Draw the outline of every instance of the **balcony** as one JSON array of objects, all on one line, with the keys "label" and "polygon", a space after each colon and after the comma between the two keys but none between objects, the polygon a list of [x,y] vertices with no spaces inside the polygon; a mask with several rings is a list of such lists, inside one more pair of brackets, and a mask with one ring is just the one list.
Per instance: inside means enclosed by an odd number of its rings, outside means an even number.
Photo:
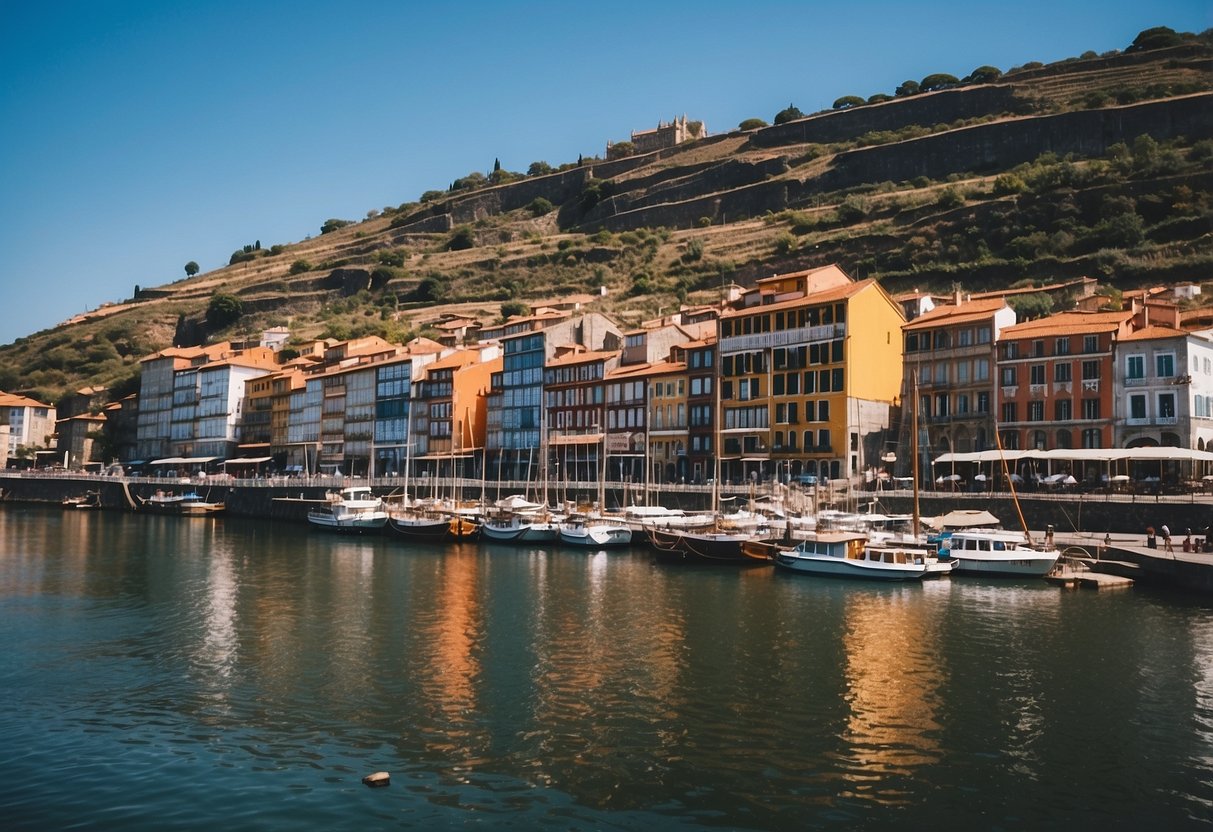
[{"label": "balcony", "polygon": [[1138,387],[1146,385],[1149,381],[1144,377],[1126,377],[1124,381],[1125,387]]},{"label": "balcony", "polygon": [[1082,382],[1082,390],[1085,392],[1099,392],[1100,383],[1099,379],[1084,379]]},{"label": "balcony", "polygon": [[774,332],[734,336],[720,339],[720,354],[764,350],[776,347],[798,346],[845,337],[846,327],[842,322],[809,327],[802,327]]},{"label": "balcony", "polygon": [[1155,425],[1166,426],[1173,426],[1178,424],[1178,417],[1174,416],[1156,416],[1153,421]]}]

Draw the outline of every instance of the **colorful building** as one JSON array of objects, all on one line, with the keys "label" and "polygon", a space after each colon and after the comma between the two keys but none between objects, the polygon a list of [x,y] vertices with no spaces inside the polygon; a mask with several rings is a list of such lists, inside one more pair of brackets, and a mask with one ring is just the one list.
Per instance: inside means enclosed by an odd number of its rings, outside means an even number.
[{"label": "colorful building", "polygon": [[862,466],[874,464],[888,440],[891,409],[900,391],[902,372],[902,326],[905,322],[900,306],[873,280],[854,281],[835,265],[757,281],[757,287],[743,296],[741,307],[721,315],[719,336],[721,419],[723,479],[734,482],[777,476],[784,480],[806,474],[834,478],[858,475]]}]

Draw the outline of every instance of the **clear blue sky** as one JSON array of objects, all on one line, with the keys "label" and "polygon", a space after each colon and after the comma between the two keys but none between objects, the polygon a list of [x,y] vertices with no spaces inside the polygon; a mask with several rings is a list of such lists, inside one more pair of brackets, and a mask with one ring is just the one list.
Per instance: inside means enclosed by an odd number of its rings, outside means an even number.
[{"label": "clear blue sky", "polygon": [[809,113],[846,94],[870,95],[937,71],[963,76],[979,65],[1010,66],[1126,47],[1140,30],[1157,25],[1197,32],[1213,27],[1213,4],[1206,0],[981,3],[975,2],[632,2],[580,3],[234,2],[69,1],[54,3],[3,3],[0,38],[0,344],[145,288],[177,280],[190,259],[210,271],[247,242],[289,243],[317,233],[326,218],[361,219],[370,210],[409,201],[474,170],[489,172],[496,157],[506,169],[524,171],[536,159],[556,164],[603,152],[605,143],[683,113],[722,133],[750,116],[768,120],[790,103]]}]

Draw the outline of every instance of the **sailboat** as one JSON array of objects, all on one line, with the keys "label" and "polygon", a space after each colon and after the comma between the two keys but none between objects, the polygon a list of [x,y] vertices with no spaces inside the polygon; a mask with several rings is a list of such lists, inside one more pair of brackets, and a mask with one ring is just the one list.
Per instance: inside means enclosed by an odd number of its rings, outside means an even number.
[{"label": "sailboat", "polygon": [[445,538],[450,528],[450,519],[435,511],[419,507],[409,502],[408,491],[410,472],[412,439],[411,426],[406,446],[404,488],[402,501],[388,505],[387,522],[392,531],[409,540],[424,542],[436,542]]}]

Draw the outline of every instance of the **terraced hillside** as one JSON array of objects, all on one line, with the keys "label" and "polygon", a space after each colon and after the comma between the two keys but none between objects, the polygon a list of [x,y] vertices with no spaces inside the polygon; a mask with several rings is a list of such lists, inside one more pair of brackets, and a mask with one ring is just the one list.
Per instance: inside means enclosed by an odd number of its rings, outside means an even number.
[{"label": "terraced hillside", "polygon": [[[26,390],[48,401],[88,383],[129,391],[141,357],[170,344],[257,333],[266,326],[287,325],[296,339],[374,334],[401,341],[423,331],[439,311],[456,310],[488,320],[555,296],[593,291],[597,307],[628,322],[717,297],[726,282],[746,283],[767,274],[835,261],[855,275],[876,275],[891,289],[980,290],[1083,276],[1099,277],[1110,293],[1147,284],[1210,280],[1213,263],[1213,47],[1203,35],[1176,46],[1020,68],[989,81],[856,106],[617,159],[587,159],[527,175],[504,172],[458,180],[449,192],[431,193],[361,222],[330,222],[311,240],[235,252],[229,266],[168,285],[140,290],[134,298],[77,316],[63,325],[0,348],[0,390]],[[207,321],[207,306],[217,294],[235,296],[241,313],[235,323]]]}]

